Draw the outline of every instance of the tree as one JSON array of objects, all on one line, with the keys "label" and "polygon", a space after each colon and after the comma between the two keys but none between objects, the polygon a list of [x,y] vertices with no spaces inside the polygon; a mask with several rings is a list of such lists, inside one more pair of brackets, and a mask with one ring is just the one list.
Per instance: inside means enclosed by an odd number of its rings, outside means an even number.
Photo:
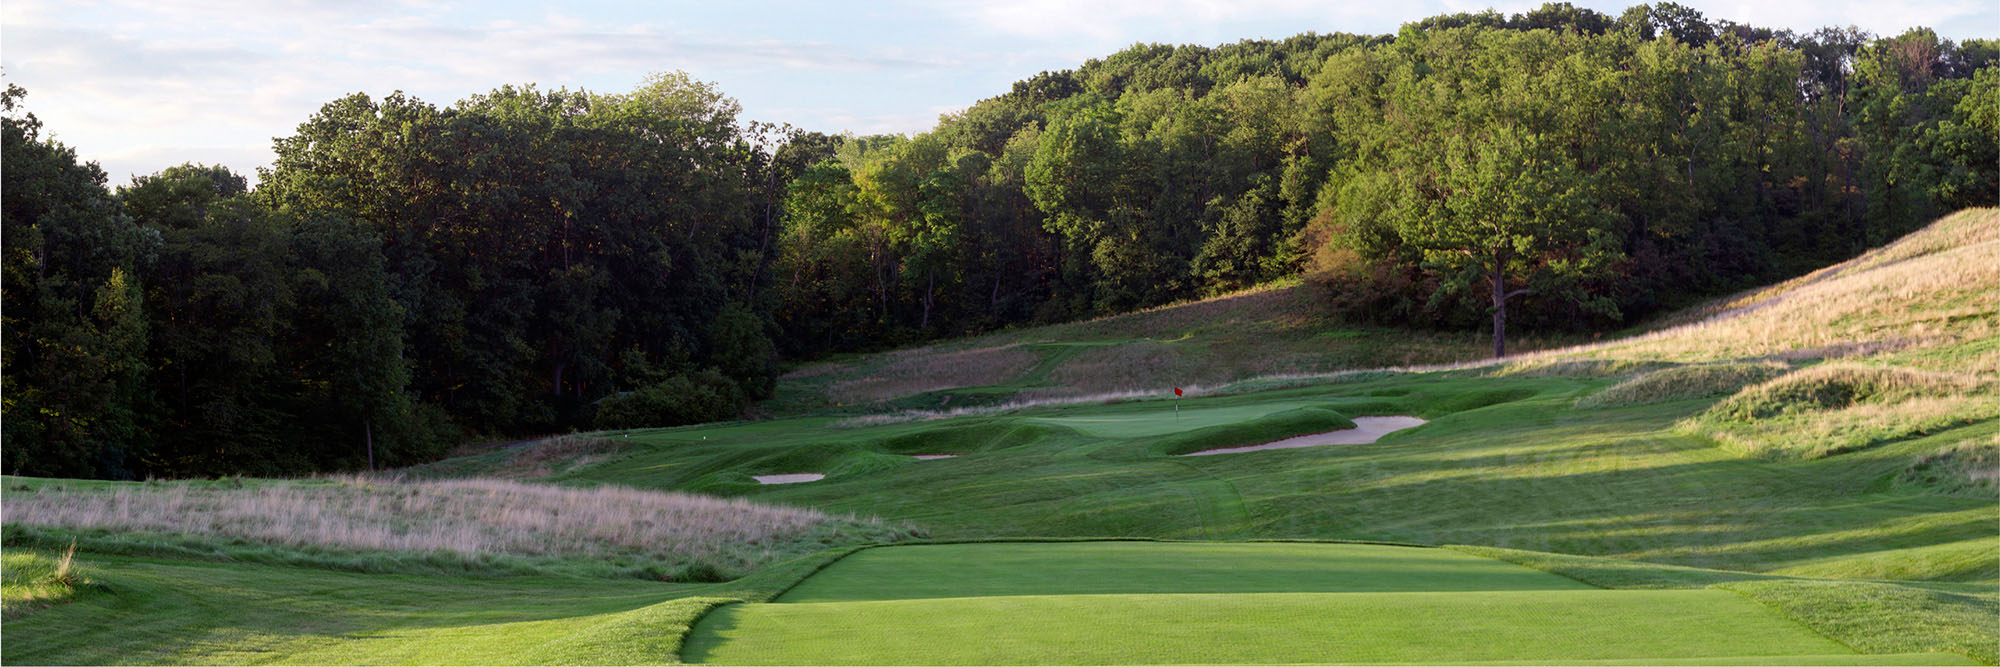
[{"label": "tree", "polygon": [[0,200],[0,230],[4,230],[4,261],[0,261],[0,313],[0,373],[5,373],[1,445],[9,471],[19,475],[130,477],[128,457],[147,446],[140,427],[147,399],[142,385],[146,329],[138,269],[152,257],[159,239],[122,214],[104,186],[105,176],[97,164],[78,161],[75,150],[41,136],[42,123],[31,113],[14,114],[25,91],[10,84],[0,99]]},{"label": "tree", "polygon": [[1615,313],[1615,304],[1601,296],[1590,296],[1579,289],[1580,280],[1604,273],[1618,256],[1615,235],[1593,197],[1591,184],[1562,151],[1558,150],[1544,137],[1502,126],[1449,143],[1432,176],[1405,191],[1397,222],[1404,238],[1422,250],[1425,262],[1441,279],[1439,294],[1472,290],[1484,285],[1490,293],[1495,358],[1506,355],[1506,305],[1510,299],[1539,292],[1573,298],[1593,310]]}]

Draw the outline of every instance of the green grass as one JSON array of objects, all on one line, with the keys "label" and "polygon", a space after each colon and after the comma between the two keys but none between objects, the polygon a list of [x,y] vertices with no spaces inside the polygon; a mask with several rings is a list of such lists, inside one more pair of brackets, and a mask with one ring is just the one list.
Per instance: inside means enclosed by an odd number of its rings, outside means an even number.
[{"label": "green grass", "polygon": [[98,588],[85,573],[83,566],[75,560],[73,549],[45,551],[41,550],[12,549],[0,555],[0,617],[9,621],[39,609],[66,602]]},{"label": "green grass", "polygon": [[1994,661],[1996,597],[1865,582],[1814,580],[1482,547],[1431,549],[1382,545],[1301,543],[1187,543],[1141,542],[978,543],[904,546],[864,550],[833,563],[769,603],[721,607],[697,624],[682,654],[688,661],[727,664],[893,664],[1478,663],[1513,661],[1568,664],[1674,664],[1965,664]]},{"label": "green grass", "polygon": [[[941,343],[927,350],[844,357],[787,377],[762,421],[622,432],[583,448],[499,450],[429,466],[422,475],[516,474],[556,484],[698,491],[887,519],[943,541],[1004,537],[1331,540],[1457,545],[1448,550],[1294,544],[931,545],[862,551],[785,594],[786,603],[725,606],[686,653],[697,657],[817,631],[794,645],[896,645],[937,660],[1030,661],[1051,647],[1022,639],[1037,622],[1109,662],[1341,660],[1559,664],[1916,664],[2000,660],[2000,518],[1991,475],[2000,437],[1991,394],[2000,303],[1992,294],[1993,211],[1970,211],[1859,260],[1670,319],[1663,326],[1737,309],[1721,321],[1497,366],[1430,373],[1378,370],[1327,378],[1262,376],[1476,359],[1487,346],[1481,335],[1348,327],[1311,319],[1302,289],[1281,287],[1125,316]],[[678,585],[559,576],[603,568],[596,560],[526,574],[414,566],[382,553],[274,555],[267,544],[127,534],[85,535],[90,586],[8,620],[4,662],[671,663],[686,627],[722,600],[767,601],[840,552],[770,563],[735,583]],[[1170,453],[1324,427],[1346,417],[1396,414],[1431,420],[1380,442],[1184,459]],[[29,589],[14,557],[65,545],[69,536],[8,525],[8,599]],[[854,419],[877,409],[944,410],[986,405],[971,416],[904,423]],[[1005,408],[1009,401],[1139,388],[1121,402]],[[1781,364],[1804,371],[1736,393],[1737,373]],[[113,487],[102,483],[4,478],[8,492]],[[1484,643],[1455,629],[1495,628],[1511,612],[1531,625]],[[763,487],[751,475],[820,471],[825,481]],[[187,484],[235,490],[296,482],[229,479]],[[1390,620],[1439,626],[1396,642]],[[1712,617],[1722,626],[1666,627],[1659,619]],[[874,387],[882,397],[849,401],[835,387]],[[853,532],[817,544],[851,545],[884,536]],[[1171,385],[1210,387],[1178,402],[1165,398]],[[930,381],[931,368],[951,370],[953,387]],[[920,453],[961,453],[957,459],[917,462]],[[973,656],[989,636],[1001,652]]]},{"label": "green grass", "polygon": [[783,603],[1025,595],[1181,593],[1343,592],[1513,590],[1571,590],[1592,588],[1575,580],[1447,550],[1373,545],[1293,543],[1187,543],[1135,541],[1131,542],[985,543],[905,546],[870,549],[844,558],[777,598]]},{"label": "green grass", "polygon": [[721,608],[698,624],[683,653],[690,662],[741,664],[1267,664],[1339,662],[1461,662],[1485,660],[1642,659],[1737,655],[1810,655],[1843,653],[1846,649],[1741,596],[1725,591],[1614,591],[1586,590],[1425,593],[1303,593],[1020,596],[749,605]]},{"label": "green grass", "polygon": [[[1675,422],[1710,405],[1702,400],[1583,410],[1572,403],[1613,380],[1430,373],[1248,394],[1182,400],[1183,433],[1223,419],[1249,420],[1304,406],[1326,406],[1352,416],[1413,413],[1433,421],[1373,445],[1315,447],[1223,457],[1173,458],[1156,449],[1173,431],[1173,404],[1165,400],[1031,409],[982,417],[840,429],[835,418],[797,418],[747,424],[634,433],[624,454],[558,480],[709,491],[909,522],[939,538],[1023,536],[1333,539],[1432,544],[1466,544],[1615,557],[1709,568],[1768,572],[1831,558],[1992,538],[2000,511],[1989,499],[1896,482],[1930,451],[1995,428],[1993,421],[1808,462],[1748,460],[1675,430]],[[920,462],[899,455],[935,441],[945,452],[964,447],[966,433],[1002,434],[1031,425],[1051,429],[952,459]],[[779,486],[756,486],[749,474],[827,472],[825,481]]]},{"label": "green grass", "polygon": [[830,551],[769,566],[748,578],[721,584],[684,584],[556,576],[472,577],[349,573],[312,568],[196,560],[103,556],[90,558],[91,572],[102,591],[6,622],[5,664],[675,664],[684,630],[713,605],[731,601],[765,600],[846,551]]}]

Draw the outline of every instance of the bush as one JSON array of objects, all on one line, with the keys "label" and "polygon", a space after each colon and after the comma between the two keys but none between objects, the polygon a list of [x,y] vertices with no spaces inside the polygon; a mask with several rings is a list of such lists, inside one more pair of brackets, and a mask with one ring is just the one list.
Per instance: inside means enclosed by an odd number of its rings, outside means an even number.
[{"label": "bush", "polygon": [[608,429],[673,426],[729,419],[737,416],[747,404],[747,397],[739,385],[716,369],[710,368],[695,373],[670,376],[665,380],[634,391],[608,397],[598,402],[594,418],[596,427]]}]

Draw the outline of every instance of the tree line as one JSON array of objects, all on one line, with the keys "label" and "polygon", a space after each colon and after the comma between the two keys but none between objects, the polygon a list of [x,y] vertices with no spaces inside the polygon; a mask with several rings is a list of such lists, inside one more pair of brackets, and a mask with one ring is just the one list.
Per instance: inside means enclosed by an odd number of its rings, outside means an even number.
[{"label": "tree line", "polygon": [[443,107],[401,95],[336,99],[276,143],[276,160],[255,183],[221,166],[182,165],[109,189],[102,171],[43,134],[10,85],[4,103],[4,468],[15,474],[122,477],[281,473],[403,464],[433,458],[468,436],[501,437],[576,428],[664,425],[728,418],[773,391],[778,361],[1128,310],[1304,274],[1337,317],[1418,328],[1492,326],[1499,353],[1507,321],[1539,328],[1613,327],[1698,297],[1801,272],[1890,239],[1946,211],[2000,199],[2000,44],[1988,39],[1955,44],[1921,29],[1882,39],[1849,29],[1797,34],[1710,20],[1664,2],[1610,16],[1557,3],[1523,14],[1454,14],[1411,23],[1394,36],[1315,34],[1210,47],[1139,45],[1070,70],[1037,74],[915,136],[834,136],[751,122],[713,85],[666,73],[623,95],[508,86]]}]

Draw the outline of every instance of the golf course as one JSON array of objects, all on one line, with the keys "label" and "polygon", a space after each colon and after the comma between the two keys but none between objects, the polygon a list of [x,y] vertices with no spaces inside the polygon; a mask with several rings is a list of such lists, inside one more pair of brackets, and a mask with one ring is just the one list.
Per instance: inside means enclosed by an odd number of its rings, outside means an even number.
[{"label": "golf course", "polygon": [[[7,477],[7,663],[864,664],[1994,664],[2000,636],[2000,516],[1990,472],[2000,437],[1992,381],[2000,220],[1988,209],[1960,213],[1898,243],[1790,283],[1753,291],[1616,339],[1493,362],[1245,378],[1185,393],[1016,399],[943,410],[835,411],[671,428],[598,432],[482,451],[377,476],[132,483]],[[366,516],[409,516],[393,542],[358,532]],[[1315,434],[1360,434],[1280,449],[1244,449]],[[1085,342],[1125,322],[1062,330]],[[1954,323],[1909,343],[1906,335],[1930,320]],[[832,362],[843,373],[867,373],[866,358]],[[1002,386],[1041,384],[1033,367]],[[1860,346],[1831,353],[1816,335]]]},{"label": "golf course", "polygon": [[1823,3],[1123,2],[208,2],[0,1],[7,43],[0,96],[0,667],[19,665],[1854,665],[2000,665],[2000,37],[2000,3],[1935,0]]}]

